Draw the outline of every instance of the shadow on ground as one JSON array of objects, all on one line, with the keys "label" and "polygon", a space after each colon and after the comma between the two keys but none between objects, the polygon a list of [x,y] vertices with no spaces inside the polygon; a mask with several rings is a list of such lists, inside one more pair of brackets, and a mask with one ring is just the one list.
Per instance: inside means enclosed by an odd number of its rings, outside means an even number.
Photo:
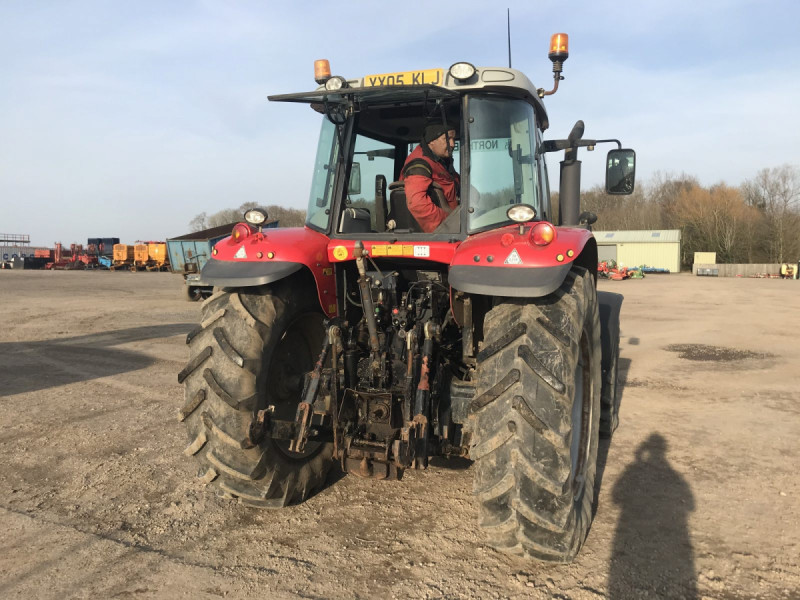
[{"label": "shadow on ground", "polygon": [[141,369],[153,364],[154,358],[138,352],[113,347],[121,344],[169,337],[188,333],[195,325],[181,323],[133,328],[80,336],[30,342],[12,342],[0,343],[0,355],[3,359],[0,369],[0,397],[36,391],[109,376]]},{"label": "shadow on ground", "polygon": [[635,459],[625,470],[616,482],[612,491],[612,501],[621,508],[614,538],[608,585],[608,598],[621,599],[645,597],[672,598],[698,598],[694,559],[694,553],[689,534],[688,521],[689,515],[694,509],[694,499],[688,482],[672,468],[668,459],[668,443],[660,433],[652,433],[636,450]]}]

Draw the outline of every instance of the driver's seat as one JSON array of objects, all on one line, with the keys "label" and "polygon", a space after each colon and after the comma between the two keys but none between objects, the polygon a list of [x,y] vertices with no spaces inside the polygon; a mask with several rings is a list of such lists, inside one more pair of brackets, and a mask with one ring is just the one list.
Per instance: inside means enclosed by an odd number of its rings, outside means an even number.
[{"label": "driver's seat", "polygon": [[394,221],[394,230],[408,230],[412,232],[422,232],[421,228],[408,209],[403,181],[396,181],[389,185],[390,196],[389,197],[389,205],[388,222]]}]

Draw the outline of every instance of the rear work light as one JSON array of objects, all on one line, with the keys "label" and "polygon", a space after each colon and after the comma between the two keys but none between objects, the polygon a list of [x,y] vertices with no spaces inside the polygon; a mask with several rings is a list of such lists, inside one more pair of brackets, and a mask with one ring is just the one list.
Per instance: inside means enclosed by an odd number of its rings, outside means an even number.
[{"label": "rear work light", "polygon": [[525,204],[518,204],[510,207],[507,211],[507,217],[511,220],[518,223],[522,223],[530,221],[534,219],[536,215],[536,211],[532,206]]},{"label": "rear work light", "polygon": [[268,217],[266,210],[259,208],[255,208],[249,210],[244,213],[244,220],[249,224],[255,226],[261,226],[267,221]]},{"label": "rear work light", "polygon": [[556,236],[555,229],[551,224],[543,222],[537,224],[531,229],[530,238],[532,243],[538,246],[545,246],[554,241]]},{"label": "rear work light", "polygon": [[238,223],[233,227],[232,234],[232,242],[240,242],[247,238],[253,232],[249,225],[245,223]]}]

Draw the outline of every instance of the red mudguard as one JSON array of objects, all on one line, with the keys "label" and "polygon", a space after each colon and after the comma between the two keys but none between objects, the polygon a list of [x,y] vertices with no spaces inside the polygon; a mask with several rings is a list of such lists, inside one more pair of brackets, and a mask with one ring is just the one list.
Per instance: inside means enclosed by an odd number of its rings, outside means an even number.
[{"label": "red mudguard", "polygon": [[448,279],[453,288],[464,292],[487,295],[521,297],[540,297],[555,291],[560,286],[575,260],[590,246],[593,256],[581,263],[596,265],[595,241],[590,231],[582,228],[555,227],[556,234],[552,242],[544,246],[535,245],[531,238],[531,227],[515,225],[485,232],[470,237],[459,246],[451,263]]},{"label": "red mudguard", "polygon": [[222,240],[214,248],[212,257],[207,263],[202,272],[203,279],[212,285],[226,287],[243,287],[267,284],[285,277],[305,267],[309,269],[316,282],[321,307],[328,317],[336,316],[337,310],[335,279],[332,265],[328,258],[329,237],[307,228],[266,229],[261,233],[254,233],[237,242],[231,237]]}]

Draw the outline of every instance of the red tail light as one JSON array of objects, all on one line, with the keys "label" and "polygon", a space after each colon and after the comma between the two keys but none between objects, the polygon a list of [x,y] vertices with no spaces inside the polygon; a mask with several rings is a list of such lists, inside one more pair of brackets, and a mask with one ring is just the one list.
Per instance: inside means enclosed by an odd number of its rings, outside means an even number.
[{"label": "red tail light", "polygon": [[235,243],[241,242],[253,233],[253,231],[249,225],[245,223],[238,223],[233,227],[232,234],[232,241]]},{"label": "red tail light", "polygon": [[551,224],[544,222],[540,222],[533,227],[530,234],[530,238],[532,243],[538,246],[546,246],[555,240],[556,234],[555,229]]}]

